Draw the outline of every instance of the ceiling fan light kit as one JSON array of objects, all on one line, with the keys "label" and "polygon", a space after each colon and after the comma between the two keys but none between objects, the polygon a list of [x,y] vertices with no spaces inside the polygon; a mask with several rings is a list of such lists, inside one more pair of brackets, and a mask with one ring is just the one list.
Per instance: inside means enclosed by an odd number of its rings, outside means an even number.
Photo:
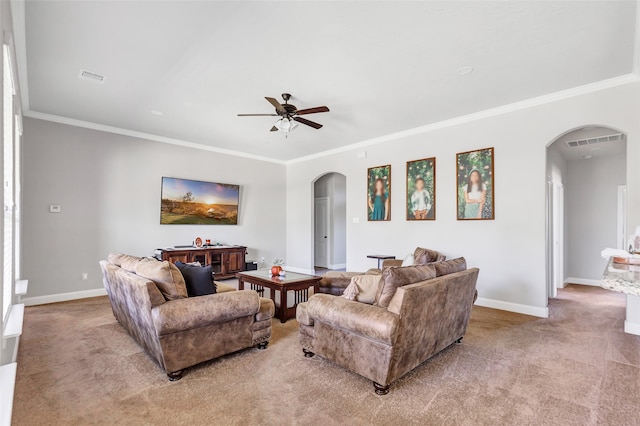
[{"label": "ceiling fan light kit", "polygon": [[294,120],[293,120],[286,118],[282,118],[276,122],[275,126],[277,129],[286,133],[290,132],[299,126],[298,125]]},{"label": "ceiling fan light kit", "polygon": [[295,106],[287,102],[291,99],[291,95],[283,92],[282,97],[285,102],[284,104],[279,103],[275,98],[265,97],[265,98],[275,109],[276,114],[238,114],[238,116],[277,116],[281,117],[270,130],[272,132],[280,130],[285,133],[285,136],[298,126],[297,122],[318,129],[324,127],[320,124],[298,116],[302,115],[326,112],[330,111],[328,107],[322,106],[300,110]]}]

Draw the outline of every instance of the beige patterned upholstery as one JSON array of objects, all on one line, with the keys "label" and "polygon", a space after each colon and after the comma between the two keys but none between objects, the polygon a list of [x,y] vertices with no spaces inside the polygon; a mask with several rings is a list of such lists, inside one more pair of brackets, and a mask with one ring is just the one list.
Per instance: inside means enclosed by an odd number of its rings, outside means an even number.
[{"label": "beige patterned upholstery", "polygon": [[[476,293],[477,269],[469,269],[411,284],[398,286],[386,307],[365,304],[325,294],[314,294],[307,303],[298,304],[297,319],[300,325],[300,342],[306,356],[318,355],[373,381],[378,394],[386,394],[391,383],[409,372],[429,358],[462,338],[466,331]],[[403,274],[408,280],[421,274]],[[429,276],[435,276],[435,272],[430,265]],[[401,269],[420,268],[425,266],[414,266]]]},{"label": "beige patterned upholstery", "polygon": [[254,290],[236,291],[231,287],[221,288],[220,294],[176,299],[167,301],[154,281],[135,274],[107,261],[100,261],[103,274],[103,282],[115,317],[126,330],[166,372],[171,380],[180,379],[183,369],[214,358],[256,345],[265,349],[271,335],[271,322],[275,309],[272,300],[260,298]]}]

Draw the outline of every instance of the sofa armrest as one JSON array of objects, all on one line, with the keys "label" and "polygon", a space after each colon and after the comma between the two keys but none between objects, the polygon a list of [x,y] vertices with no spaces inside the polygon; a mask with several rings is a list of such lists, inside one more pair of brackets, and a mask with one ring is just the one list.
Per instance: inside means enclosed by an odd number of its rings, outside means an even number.
[{"label": "sofa armrest", "polygon": [[352,332],[391,345],[395,343],[398,328],[399,316],[390,312],[384,308],[348,300],[344,298],[321,294],[317,294],[311,297],[307,303],[306,309],[310,320],[314,320],[334,327]]},{"label": "sofa armrest", "polygon": [[169,334],[202,327],[213,324],[226,322],[238,318],[256,315],[260,309],[260,303],[258,293],[252,290],[239,291],[173,300],[152,309],[153,322],[158,336]]},{"label": "sofa armrest", "polygon": [[255,321],[261,321],[269,320],[274,317],[275,311],[275,307],[274,302],[270,299],[260,297],[259,300],[260,305],[259,310],[255,315]]}]

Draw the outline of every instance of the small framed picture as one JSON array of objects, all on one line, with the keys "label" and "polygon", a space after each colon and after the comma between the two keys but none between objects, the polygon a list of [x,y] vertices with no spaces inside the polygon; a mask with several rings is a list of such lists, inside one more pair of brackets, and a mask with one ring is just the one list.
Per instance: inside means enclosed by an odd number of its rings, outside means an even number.
[{"label": "small framed picture", "polygon": [[436,216],[436,158],[430,158],[412,161],[407,162],[406,169],[407,189],[406,198],[406,220],[435,220]]},{"label": "small framed picture", "polygon": [[493,220],[495,216],[494,205],[494,184],[495,180],[494,171],[494,148],[486,148],[457,154],[457,220]]},{"label": "small framed picture", "polygon": [[367,174],[367,208],[369,221],[389,221],[391,217],[390,207],[391,203],[391,165],[374,167],[369,168]]}]

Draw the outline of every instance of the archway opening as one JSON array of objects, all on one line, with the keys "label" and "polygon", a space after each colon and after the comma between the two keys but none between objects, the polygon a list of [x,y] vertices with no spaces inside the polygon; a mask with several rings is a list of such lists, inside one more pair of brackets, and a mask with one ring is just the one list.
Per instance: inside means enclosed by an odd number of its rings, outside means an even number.
[{"label": "archway opening", "polygon": [[600,252],[607,247],[622,248],[626,233],[626,180],[627,148],[625,133],[609,127],[594,125],[570,130],[557,138],[547,146],[547,204],[547,292],[549,298],[556,297],[558,289],[568,284],[598,285],[607,260],[600,258]]},{"label": "archway opening", "polygon": [[317,271],[346,269],[346,176],[332,171],[321,176],[314,182],[313,209],[314,214],[313,225],[313,265]]}]

